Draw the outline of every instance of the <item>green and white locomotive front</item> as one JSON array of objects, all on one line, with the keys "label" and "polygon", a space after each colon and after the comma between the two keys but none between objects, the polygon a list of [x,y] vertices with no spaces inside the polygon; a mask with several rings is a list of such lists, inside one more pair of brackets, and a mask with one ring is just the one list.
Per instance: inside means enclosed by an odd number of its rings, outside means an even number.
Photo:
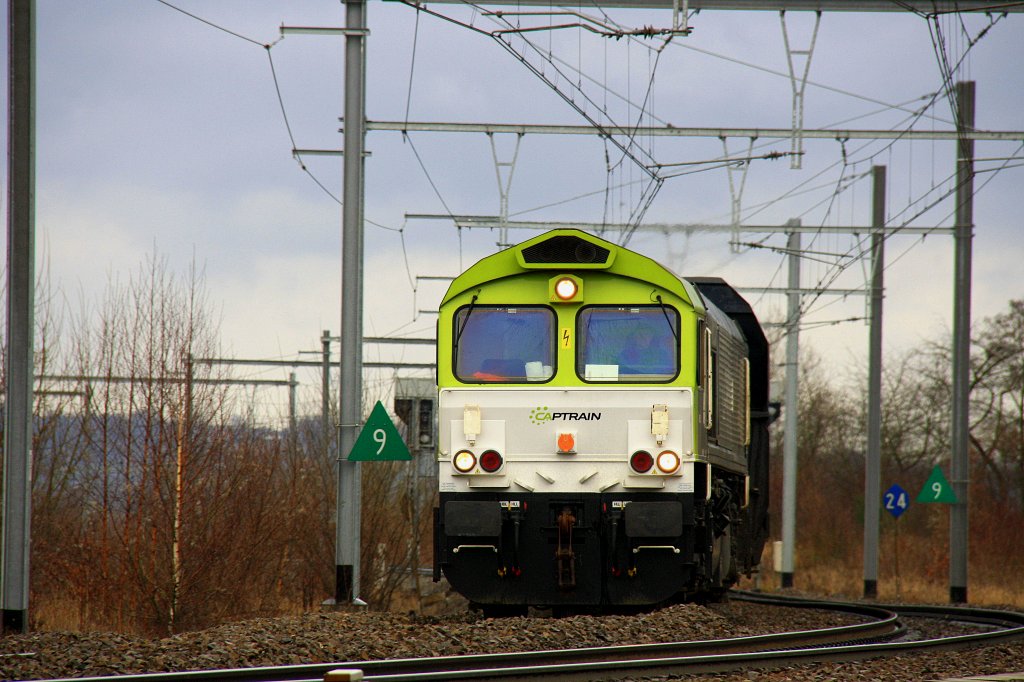
[{"label": "green and white locomotive front", "polygon": [[707,312],[695,288],[647,258],[583,232],[558,229],[482,260],[454,281],[441,304],[438,334],[439,507],[435,533],[435,563],[457,590],[479,605],[584,605],[647,604],[667,599],[693,582],[701,550],[710,544],[699,515],[709,487],[703,407],[712,390],[704,385],[711,358],[699,343]]}]

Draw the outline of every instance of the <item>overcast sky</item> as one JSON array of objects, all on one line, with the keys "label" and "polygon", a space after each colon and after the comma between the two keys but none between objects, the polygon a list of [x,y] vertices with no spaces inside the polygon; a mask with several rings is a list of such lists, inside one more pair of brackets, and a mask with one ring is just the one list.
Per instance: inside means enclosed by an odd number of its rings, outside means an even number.
[{"label": "overcast sky", "polygon": [[[306,173],[292,155],[292,138],[299,149],[341,149],[338,119],[343,107],[343,37],[280,34],[279,26],[344,26],[344,4],[330,0],[245,1],[37,0],[37,250],[55,284],[73,300],[98,301],[111,277],[124,278],[156,251],[181,273],[196,259],[221,322],[223,354],[246,358],[296,357],[299,351],[319,349],[321,329],[338,333],[340,314],[340,206],[341,163],[338,157],[305,157]],[[369,2],[367,109],[370,120],[586,124],[586,119],[557,92],[602,123],[785,129],[792,121],[792,92],[779,13],[706,11],[693,17],[690,37],[611,39],[577,28],[521,33],[507,50],[486,34],[500,24],[466,5],[429,5],[464,25],[445,21],[396,2]],[[497,248],[498,232],[456,230],[449,221],[405,220],[406,213],[498,214],[500,198],[491,143],[484,134],[372,132],[366,166],[366,335],[433,336],[434,310],[445,286],[414,278],[451,275]],[[906,13],[825,13],[816,38],[804,103],[806,128],[905,129],[943,83],[937,49],[955,63],[991,19],[983,16],[948,17],[937,24]],[[790,169],[790,158],[753,160],[743,186],[740,217],[745,224],[865,225],[870,219],[872,164],[887,165],[889,224],[952,226],[953,199],[938,200],[953,187],[954,142],[805,140],[801,170]],[[509,216],[519,220],[626,222],[642,201],[647,172],[597,136],[526,135],[515,154],[515,136],[494,137],[498,162],[516,161],[509,191]],[[1020,142],[978,142],[976,179],[973,319],[1003,312],[1009,299],[1024,297],[1019,201],[1024,184]],[[887,241],[885,351],[892,355],[949,332],[952,307],[952,238],[937,233],[926,238],[898,235]],[[637,139],[630,155],[668,176],[644,217],[651,223],[730,222],[730,176],[716,160],[725,150],[719,139]],[[627,244],[685,275],[717,275],[743,287],[785,286],[784,235],[741,234],[736,249],[727,234],[638,233]],[[977,127],[992,130],[1024,130],[1024,16],[1000,18],[971,49],[955,79],[977,81]],[[865,357],[868,329],[863,321],[830,323],[866,315],[864,297],[823,296],[808,305],[801,340],[847,372]],[[802,267],[804,286],[864,287],[867,262],[844,257],[861,251],[853,237],[806,236],[804,245],[815,252]],[[672,12],[607,10],[604,25],[667,27]],[[785,21],[792,50],[809,48],[815,15],[790,11]],[[953,115],[943,95],[916,120],[918,130],[949,130]],[[751,294],[763,322],[779,321],[785,308],[781,296]],[[790,151],[790,141],[758,139],[751,155]],[[523,28],[577,22],[576,18],[512,17]],[[748,156],[748,139],[729,139],[730,156]],[[373,348],[366,359],[400,358],[390,350]],[[406,352],[405,360],[430,360],[433,353]],[[523,55],[549,82],[544,82],[514,55]],[[601,10],[581,4],[579,12],[601,19]],[[510,239],[519,242],[537,233],[518,231]]]}]

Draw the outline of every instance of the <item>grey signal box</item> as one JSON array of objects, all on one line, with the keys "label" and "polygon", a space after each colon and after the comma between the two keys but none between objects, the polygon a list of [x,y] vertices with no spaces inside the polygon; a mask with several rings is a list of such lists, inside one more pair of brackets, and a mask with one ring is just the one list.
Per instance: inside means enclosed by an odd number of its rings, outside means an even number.
[{"label": "grey signal box", "polygon": [[395,386],[394,412],[406,426],[406,439],[409,449],[417,463],[418,474],[422,477],[436,477],[435,453],[437,425],[436,416],[437,386],[432,379],[418,378],[397,378]]}]

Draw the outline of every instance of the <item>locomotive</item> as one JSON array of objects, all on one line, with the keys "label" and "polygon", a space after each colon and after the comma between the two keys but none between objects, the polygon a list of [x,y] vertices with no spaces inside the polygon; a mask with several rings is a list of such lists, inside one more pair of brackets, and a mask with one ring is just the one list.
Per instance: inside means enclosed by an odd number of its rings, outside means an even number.
[{"label": "locomotive", "polygon": [[584,231],[559,228],[482,259],[453,280],[440,305],[437,338],[439,504],[434,511],[434,581],[444,575],[454,590],[491,615],[522,613],[531,605],[565,612],[651,606],[673,600],[718,598],[743,575],[756,571],[768,530],[768,344],[748,302],[719,278],[681,278],[649,258]]}]

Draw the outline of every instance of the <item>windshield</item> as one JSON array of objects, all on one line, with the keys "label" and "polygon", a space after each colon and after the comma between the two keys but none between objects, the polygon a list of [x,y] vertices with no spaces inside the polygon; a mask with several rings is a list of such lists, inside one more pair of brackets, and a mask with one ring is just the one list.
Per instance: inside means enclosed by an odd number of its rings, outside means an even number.
[{"label": "windshield", "polygon": [[663,306],[644,306],[640,307],[591,307],[583,309],[578,316],[577,370],[585,381],[658,382],[671,380],[677,375],[679,363],[679,346],[678,342],[679,316],[675,309]]},{"label": "windshield", "polygon": [[455,343],[453,365],[455,375],[460,381],[473,383],[488,382],[505,382],[548,381],[554,373],[555,339],[555,313],[550,308],[535,306],[531,307],[471,306],[462,307],[455,315],[454,326]]}]

